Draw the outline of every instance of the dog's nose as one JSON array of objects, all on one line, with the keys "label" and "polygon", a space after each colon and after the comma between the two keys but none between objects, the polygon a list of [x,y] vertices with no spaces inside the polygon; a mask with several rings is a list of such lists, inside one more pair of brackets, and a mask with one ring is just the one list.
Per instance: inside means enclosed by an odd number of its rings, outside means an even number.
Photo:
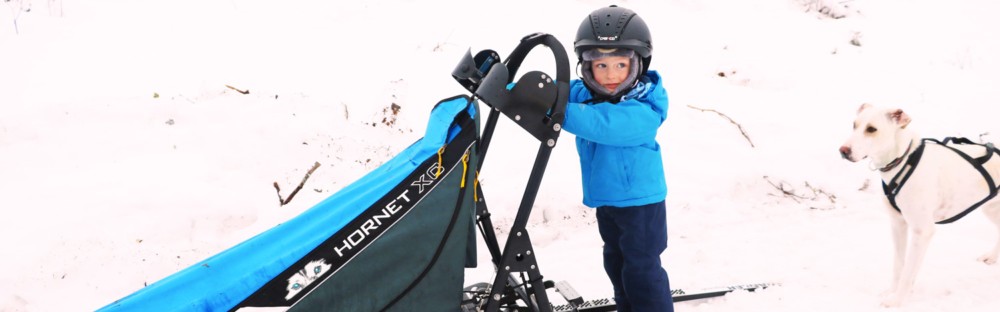
[{"label": "dog's nose", "polygon": [[843,146],[839,149],[841,156],[845,159],[850,159],[851,149],[849,146]]}]

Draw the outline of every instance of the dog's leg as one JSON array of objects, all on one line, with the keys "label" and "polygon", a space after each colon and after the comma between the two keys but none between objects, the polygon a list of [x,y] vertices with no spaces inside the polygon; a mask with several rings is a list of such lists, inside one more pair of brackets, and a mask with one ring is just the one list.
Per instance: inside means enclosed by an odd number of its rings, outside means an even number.
[{"label": "dog's leg", "polygon": [[[983,212],[998,228],[998,235],[1000,235],[1000,200],[991,200],[990,202],[982,207]],[[991,251],[989,251],[978,258],[978,261],[991,265],[996,263],[1000,254],[1000,237],[998,237],[998,241]]]},{"label": "dog's leg", "polygon": [[900,278],[895,292],[884,299],[882,305],[888,307],[895,307],[899,306],[912,289],[918,272],[922,263],[928,247],[935,230],[933,222],[928,218],[923,218],[919,221],[907,218],[908,229],[909,240],[903,265]]},{"label": "dog's leg", "polygon": [[889,217],[891,226],[894,256],[893,267],[893,273],[889,288],[881,294],[884,296],[892,295],[898,289],[906,251],[907,233],[907,228],[905,220],[900,213],[889,207]]}]

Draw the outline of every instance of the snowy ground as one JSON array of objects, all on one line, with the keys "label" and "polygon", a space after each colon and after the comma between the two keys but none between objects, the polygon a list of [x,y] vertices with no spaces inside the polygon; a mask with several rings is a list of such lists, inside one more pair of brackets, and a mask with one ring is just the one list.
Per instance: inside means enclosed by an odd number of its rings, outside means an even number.
[{"label": "snowy ground", "polygon": [[[92,311],[298,214],[389,159],[421,136],[432,104],[464,91],[449,75],[464,52],[492,48],[506,56],[522,36],[535,32],[552,33],[569,49],[579,21],[607,1],[531,1],[426,3],[402,0],[348,3],[293,1],[10,1],[0,6],[0,232],[0,311]],[[975,262],[997,239],[996,230],[977,213],[937,231],[911,299],[898,309],[880,309],[878,294],[888,285],[891,267],[888,222],[879,202],[878,177],[863,164],[840,160],[837,149],[848,134],[855,110],[863,101],[904,108],[914,119],[911,125],[927,137],[961,136],[987,140],[1000,131],[995,121],[1000,88],[1000,23],[993,17],[1000,5],[987,0],[843,1],[771,0],[633,1],[618,3],[639,12],[652,28],[655,49],[652,67],[663,73],[671,99],[669,118],[660,133],[670,192],[667,198],[670,248],[662,256],[674,287],[691,288],[776,281],[782,287],[677,304],[677,311],[997,311],[1000,307],[1000,267]],[[600,243],[592,211],[580,205],[579,171],[571,134],[565,132],[553,155],[529,226],[543,273],[548,279],[569,281],[588,300],[611,295],[600,262]],[[501,122],[481,177],[497,225],[510,225],[538,144],[510,122]],[[285,197],[315,162],[322,164],[291,203],[280,207],[273,183],[278,182]],[[554,73],[548,54],[540,53],[523,67]],[[467,270],[469,283],[492,279],[490,267]]]}]

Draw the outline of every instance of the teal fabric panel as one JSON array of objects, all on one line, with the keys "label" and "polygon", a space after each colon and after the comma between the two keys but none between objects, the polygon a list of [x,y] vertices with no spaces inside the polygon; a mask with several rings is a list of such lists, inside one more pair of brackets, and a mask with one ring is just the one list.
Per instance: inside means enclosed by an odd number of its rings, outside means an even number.
[{"label": "teal fabric panel", "polygon": [[245,241],[139,290],[98,310],[103,311],[224,311],[233,307],[309,252],[333,234],[399,183],[423,161],[436,154],[439,148],[451,139],[452,121],[461,113],[476,114],[467,96],[459,96],[440,101],[432,110],[424,137],[420,139],[383,165],[294,218]]}]

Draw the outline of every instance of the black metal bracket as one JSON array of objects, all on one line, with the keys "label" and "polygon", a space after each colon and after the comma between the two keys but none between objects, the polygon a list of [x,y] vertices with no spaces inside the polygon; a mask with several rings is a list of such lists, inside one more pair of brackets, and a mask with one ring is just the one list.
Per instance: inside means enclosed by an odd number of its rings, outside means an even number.
[{"label": "black metal bracket", "polygon": [[[543,280],[526,226],[552,150],[556,144],[562,125],[569,92],[569,62],[565,49],[551,34],[537,33],[524,37],[508,58],[501,63],[494,50],[483,50],[473,57],[470,49],[458,64],[452,74],[459,83],[492,108],[479,143],[480,168],[483,163],[500,114],[504,115],[541,142],[516,216],[505,245],[501,251],[481,189],[477,189],[480,199],[477,203],[477,222],[496,268],[496,277],[483,304],[485,311],[494,312],[518,299],[522,300],[531,311],[551,312],[552,308],[546,293],[547,284]],[[525,74],[512,86],[513,79],[524,59],[531,50],[543,44],[552,51],[556,64],[557,75],[553,77],[539,71],[532,71]]]}]

